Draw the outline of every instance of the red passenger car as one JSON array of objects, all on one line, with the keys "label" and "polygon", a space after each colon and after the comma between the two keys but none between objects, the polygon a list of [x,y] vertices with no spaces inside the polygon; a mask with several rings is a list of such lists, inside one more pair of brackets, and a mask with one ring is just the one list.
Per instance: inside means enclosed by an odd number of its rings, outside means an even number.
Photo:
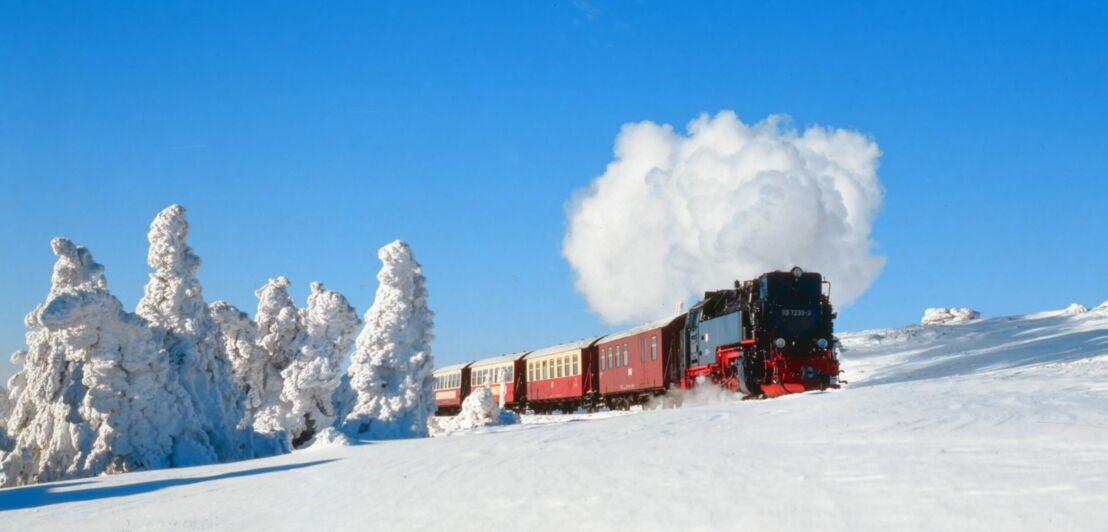
[{"label": "red passenger car", "polygon": [[433,370],[435,398],[437,407],[436,415],[452,415],[460,411],[460,407],[463,400],[469,393],[469,363],[461,363]]},{"label": "red passenger car", "polygon": [[596,402],[596,352],[595,343],[601,337],[591,337],[530,352],[526,357],[528,406],[537,411],[548,411],[556,409],[571,411],[578,405],[590,405]]},{"label": "red passenger car", "polygon": [[631,404],[644,402],[653,395],[663,394],[676,375],[673,370],[674,356],[680,346],[680,336],[686,316],[682,314],[604,337],[596,344],[599,370],[599,392],[610,406],[625,407]]}]

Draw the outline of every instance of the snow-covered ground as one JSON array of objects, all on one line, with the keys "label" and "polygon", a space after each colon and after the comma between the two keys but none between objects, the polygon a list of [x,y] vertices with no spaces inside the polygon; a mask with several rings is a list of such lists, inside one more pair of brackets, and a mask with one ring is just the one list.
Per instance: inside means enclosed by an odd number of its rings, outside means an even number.
[{"label": "snow-covered ground", "polygon": [[15,530],[48,529],[421,530],[768,530],[833,529],[1103,530],[1108,524],[1108,307],[1082,312],[1072,310],[841,335],[846,385],[842,390],[762,401],[706,400],[677,409],[560,416],[524,416],[521,424],[480,428],[427,439],[376,442],[352,446],[324,443],[287,455],[220,465],[136,473],[0,490],[0,528]]}]

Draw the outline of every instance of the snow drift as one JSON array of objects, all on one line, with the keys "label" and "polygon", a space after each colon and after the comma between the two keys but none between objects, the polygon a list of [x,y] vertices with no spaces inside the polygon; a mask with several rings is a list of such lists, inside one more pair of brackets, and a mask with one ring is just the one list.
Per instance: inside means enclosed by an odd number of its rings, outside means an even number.
[{"label": "snow drift", "polygon": [[955,308],[926,308],[920,324],[926,325],[930,325],[952,323],[957,323],[980,319],[980,312],[967,308]]},{"label": "snow drift", "polygon": [[731,111],[723,111],[714,116],[702,115],[689,123],[686,135],[650,121],[624,125],[615,142],[614,161],[569,207],[563,254],[577,274],[577,286],[593,309],[609,322],[654,319],[708,287],[726,287],[765,272],[798,266],[824,274],[834,285],[837,306],[846,305],[866,290],[881,269],[885,259],[871,255],[870,229],[883,199],[877,173],[880,150],[874,141],[857,132],[815,126],[800,133],[778,115],[755,124],[745,124]]}]

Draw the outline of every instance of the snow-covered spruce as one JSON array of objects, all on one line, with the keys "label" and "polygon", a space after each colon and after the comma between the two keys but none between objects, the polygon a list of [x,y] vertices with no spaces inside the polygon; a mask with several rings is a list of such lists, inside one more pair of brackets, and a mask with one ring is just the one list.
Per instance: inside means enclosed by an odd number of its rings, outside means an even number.
[{"label": "snow-covered spruce", "polygon": [[927,308],[921,321],[921,325],[932,325],[952,323],[958,323],[980,319],[980,312],[967,308],[955,308]]},{"label": "snow-covered spruce", "polygon": [[[220,328],[226,351],[232,364],[234,377],[244,391],[245,395],[243,417],[240,424],[247,426],[254,426],[255,419],[268,402],[276,400],[276,391],[269,397],[266,392],[268,382],[275,391],[280,380],[279,372],[271,366],[266,352],[258,343],[258,329],[256,323],[247,314],[228,302],[218,301],[212,303],[209,310],[212,318]],[[258,426],[254,428],[260,432],[264,432]]]},{"label": "snow-covered spruce", "polygon": [[401,241],[396,241],[381,248],[377,254],[383,265],[377,277],[379,284],[374,303],[365,316],[365,326],[358,337],[349,372],[349,380],[352,396],[343,427],[348,433],[377,438],[421,437],[428,434],[427,422],[435,409],[432,371],[433,361],[431,350],[433,314],[428,307],[424,276],[408,245]]},{"label": "snow-covered spruce", "polygon": [[296,357],[287,368],[282,371],[283,387],[280,400],[287,405],[284,426],[294,446],[298,446],[312,439],[320,429],[332,426],[336,418],[335,407],[332,398],[341,380],[343,358],[352,346],[357,328],[361,322],[355,310],[343,295],[333,290],[324,289],[321,283],[316,282],[311,285],[308,307],[299,313],[306,333]]},{"label": "snow-covered spruce", "polygon": [[3,454],[11,449],[12,442],[8,435],[6,430],[7,422],[11,409],[11,404],[9,394],[9,390],[4,386],[0,384],[0,462],[3,458]]},{"label": "snow-covered spruce", "polygon": [[221,461],[247,458],[256,455],[249,430],[238,430],[238,424],[243,419],[245,398],[243,388],[234,380],[232,365],[226,352],[221,332],[211,316],[196,275],[201,262],[187,242],[189,227],[183,206],[172,205],[159,213],[152,222],[148,235],[149,242],[148,263],[155,271],[151,274],[136,312],[163,333],[161,339],[176,368],[182,386],[187,392],[194,408],[205,422],[205,429]]},{"label": "snow-covered spruce", "polygon": [[56,257],[50,293],[26,318],[28,348],[13,355],[13,361],[24,366],[10,381],[14,402],[7,424],[14,448],[2,458],[3,487],[134,470],[210,463],[217,455],[185,391],[178,384],[167,354],[142,318],[124,311],[120,302],[108,292],[102,266],[94,262],[90,251],[60,237],[51,242]]},{"label": "snow-covered spruce", "polygon": [[255,319],[257,326],[257,342],[266,355],[267,365],[263,378],[262,405],[256,417],[254,427],[261,432],[271,433],[285,430],[290,407],[281,400],[284,383],[281,372],[287,368],[297,356],[305,340],[303,317],[288,292],[289,282],[285,276],[269,279],[267,283],[255,291],[258,301]]}]

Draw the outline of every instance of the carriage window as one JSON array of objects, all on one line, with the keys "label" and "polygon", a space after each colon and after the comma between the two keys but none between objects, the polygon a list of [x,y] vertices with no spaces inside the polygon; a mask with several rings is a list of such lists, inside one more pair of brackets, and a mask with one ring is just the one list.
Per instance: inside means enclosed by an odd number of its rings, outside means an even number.
[{"label": "carriage window", "polygon": [[548,361],[544,360],[541,363],[541,378],[546,380],[547,376],[547,362]]},{"label": "carriage window", "polygon": [[656,336],[651,335],[651,360],[657,360],[657,340]]},{"label": "carriage window", "polygon": [[640,356],[641,362],[645,362],[646,360],[646,356],[645,337],[640,339]]},{"label": "carriage window", "polygon": [[620,346],[616,344],[615,349],[615,367],[618,367],[617,368],[622,366],[621,361],[621,357]]},{"label": "carriage window", "polygon": [[573,371],[572,375],[579,375],[579,358],[578,356],[574,356],[572,360],[572,365]]},{"label": "carriage window", "polygon": [[628,344],[625,343],[623,346],[623,363],[625,366],[629,364],[629,349]]},{"label": "carriage window", "polygon": [[613,352],[613,348],[609,347],[607,350],[607,361],[609,369],[615,368],[614,367]]},{"label": "carriage window", "polygon": [[[602,351],[599,357],[600,365],[600,369],[605,371],[606,367],[606,361],[603,353]],[[603,349],[600,350],[603,351]]]}]

